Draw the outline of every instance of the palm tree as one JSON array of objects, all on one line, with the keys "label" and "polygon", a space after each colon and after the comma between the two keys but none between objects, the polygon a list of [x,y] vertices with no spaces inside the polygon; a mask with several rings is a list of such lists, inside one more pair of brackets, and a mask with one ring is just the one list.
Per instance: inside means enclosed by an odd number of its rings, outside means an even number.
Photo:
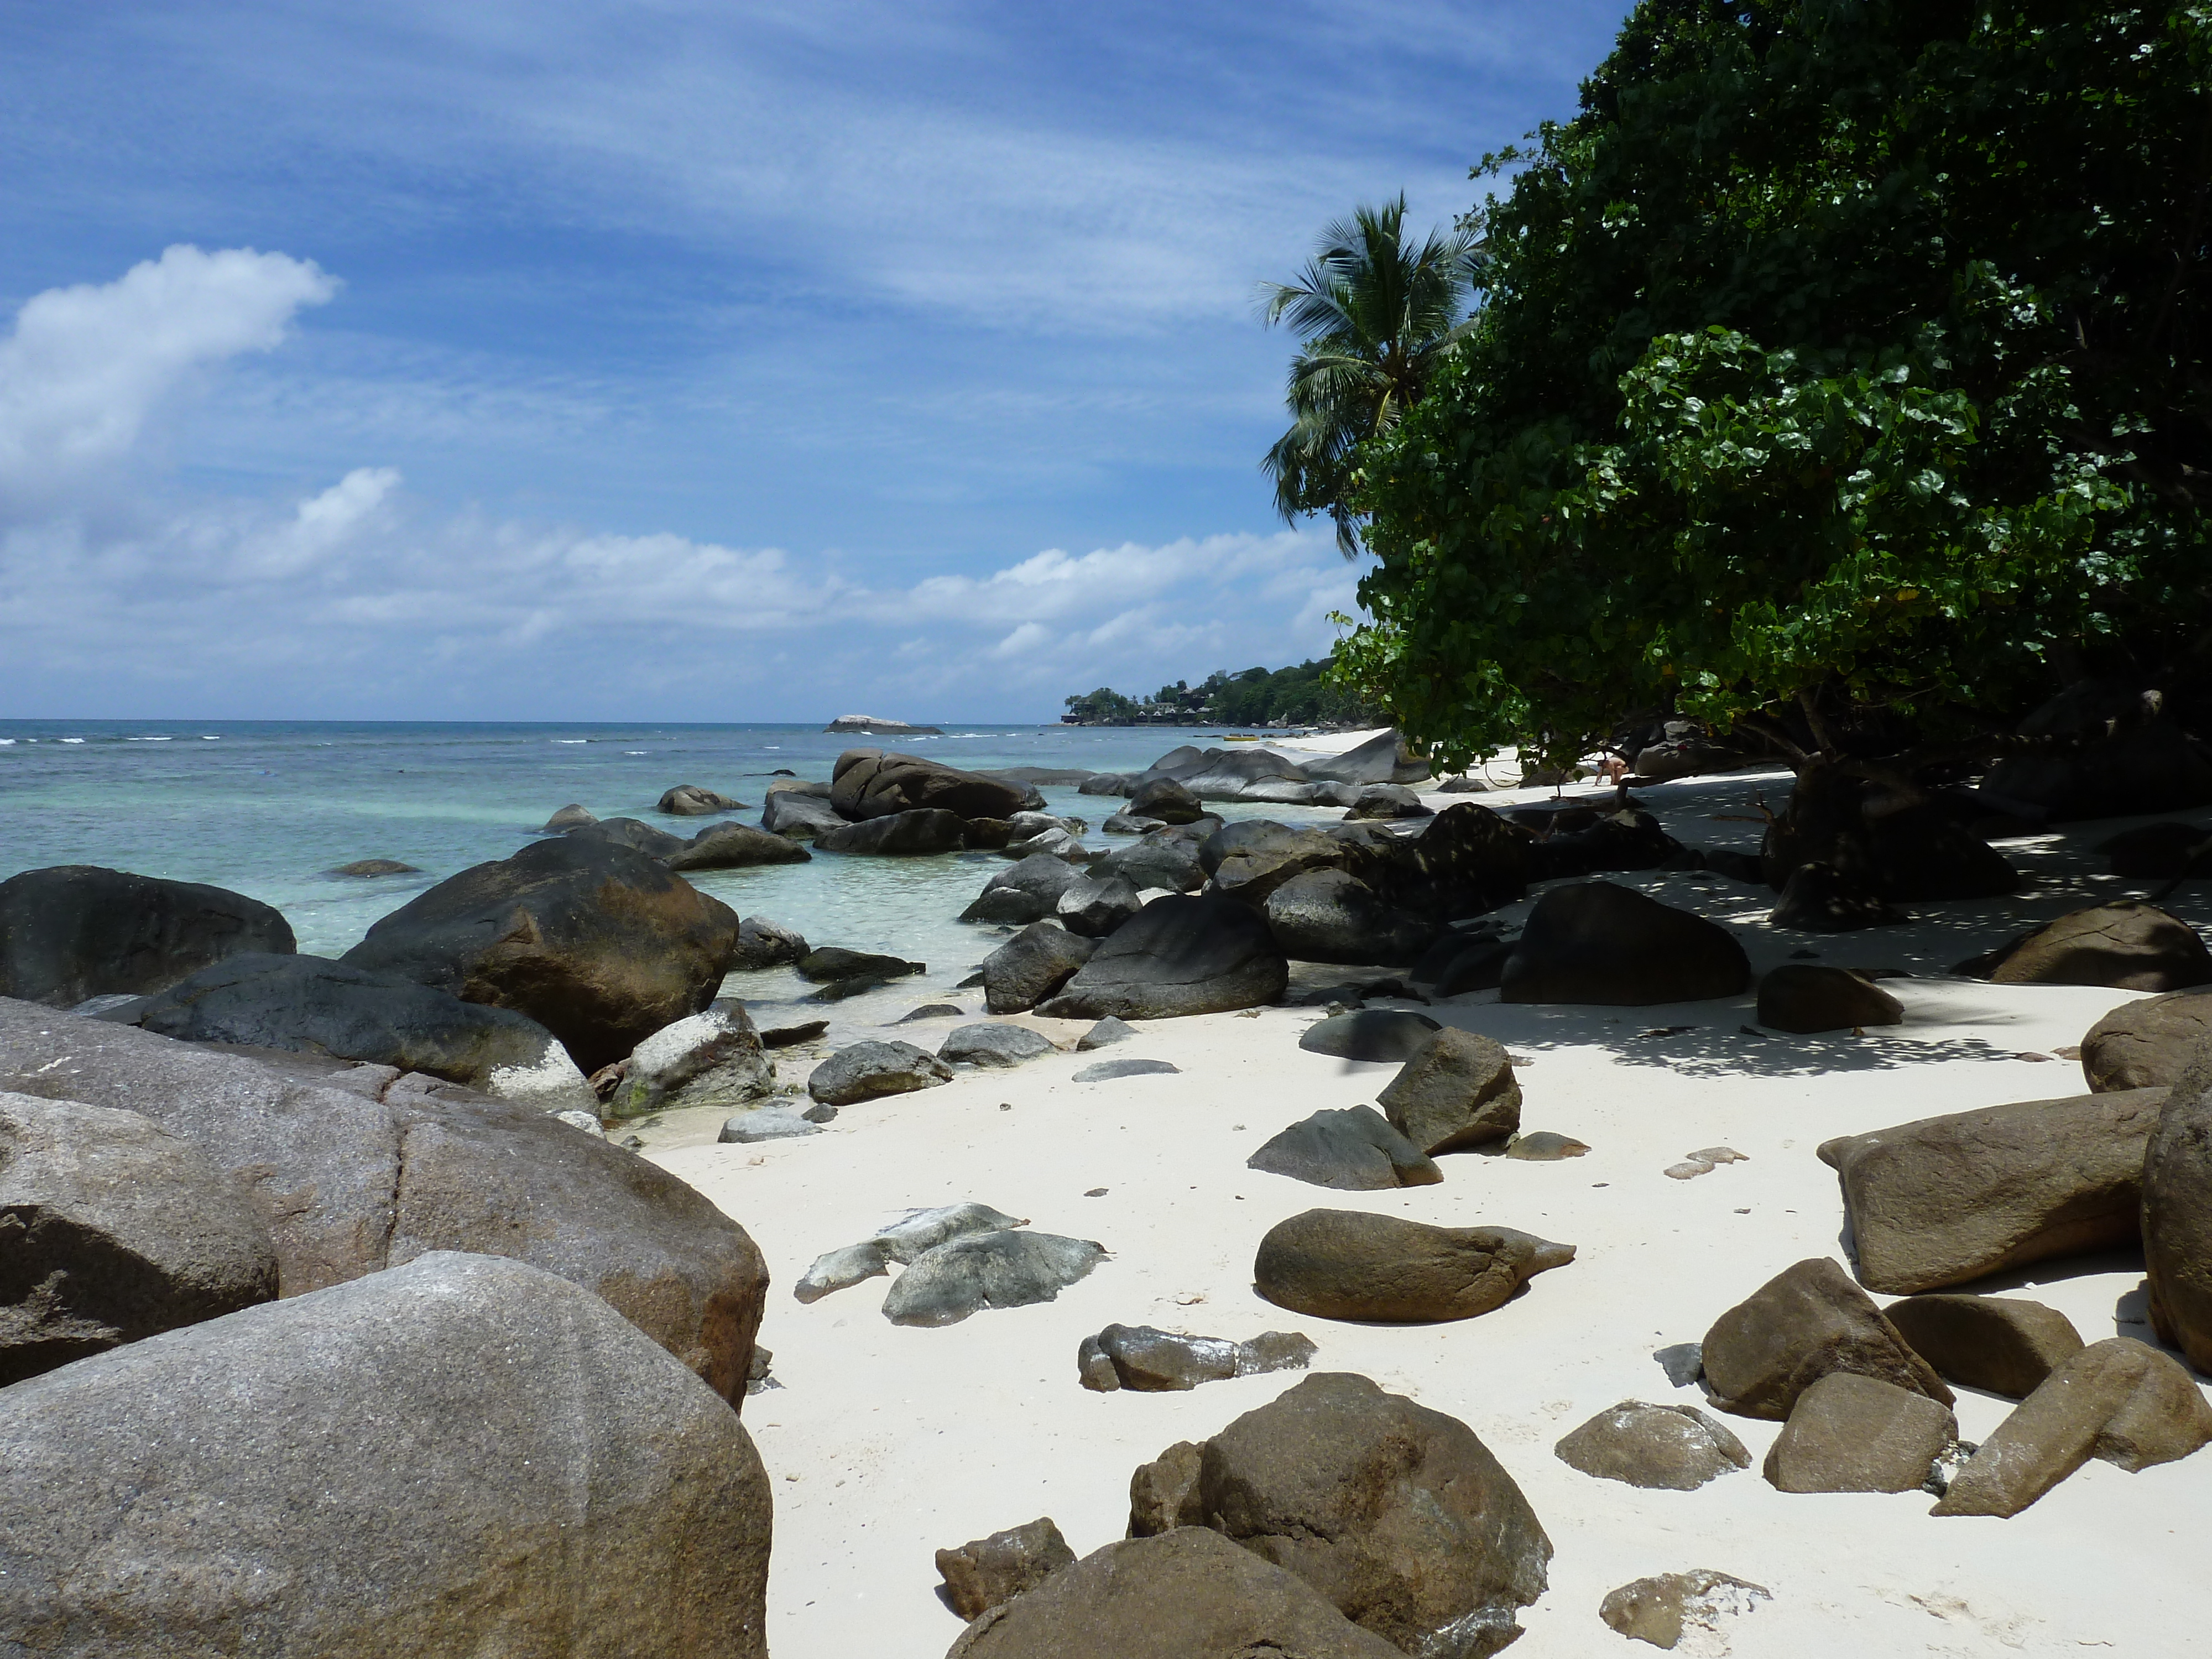
[{"label": "palm tree", "polygon": [[1417,249],[1402,240],[1403,194],[1380,207],[1364,207],[1325,228],[1314,256],[1293,283],[1263,283],[1260,301],[1267,325],[1286,320],[1302,339],[1290,369],[1286,401],[1295,422],[1261,464],[1274,481],[1277,508],[1287,521],[1303,514],[1327,512],[1334,522],[1339,546],[1350,559],[1360,548],[1355,514],[1346,502],[1358,477],[1353,459],[1359,443],[1395,423],[1419,398],[1438,362],[1469,325],[1462,317],[1481,258],[1474,232],[1432,230]]}]

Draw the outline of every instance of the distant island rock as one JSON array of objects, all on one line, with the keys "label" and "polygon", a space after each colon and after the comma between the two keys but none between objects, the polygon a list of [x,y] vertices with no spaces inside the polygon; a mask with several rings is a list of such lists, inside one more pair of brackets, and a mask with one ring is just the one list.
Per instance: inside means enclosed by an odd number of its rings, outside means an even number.
[{"label": "distant island rock", "polygon": [[874,735],[943,735],[941,729],[934,726],[911,725],[902,721],[859,714],[848,714],[834,719],[823,730],[831,733],[852,733]]}]

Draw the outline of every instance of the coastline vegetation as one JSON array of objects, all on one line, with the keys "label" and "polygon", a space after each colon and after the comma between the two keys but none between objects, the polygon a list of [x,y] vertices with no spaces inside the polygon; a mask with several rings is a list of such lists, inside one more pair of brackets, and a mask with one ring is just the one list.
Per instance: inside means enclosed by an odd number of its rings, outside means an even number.
[{"label": "coastline vegetation", "polygon": [[1150,697],[1130,696],[1105,687],[1066,699],[1063,723],[1107,726],[1153,725],[1265,726],[1357,726],[1383,724],[1387,717],[1335,678],[1330,662],[1310,660],[1273,672],[1256,666],[1237,673],[1217,670],[1194,688],[1183,680],[1161,688]]},{"label": "coastline vegetation", "polygon": [[[1359,591],[1370,620],[1338,647],[1336,674],[1448,767],[1516,743],[1558,758],[1585,751],[1632,713],[1689,715],[1813,755],[1929,738],[1983,741],[2065,684],[2099,674],[2148,684],[2212,684],[2212,584],[2203,507],[2212,464],[2212,379],[2204,364],[2212,240],[2212,9],[2198,4],[1644,0],[1583,89],[1581,112],[1474,169],[1498,185],[1443,243],[1471,273],[1476,306],[1468,322],[1425,325],[1431,372],[1356,439],[1311,413],[1337,381],[1293,366],[1293,428],[1268,459],[1286,512],[1325,512],[1376,559]],[[1275,314],[1316,324],[1322,307],[1285,301]],[[1327,331],[1308,340],[1299,365],[1327,356]]]}]

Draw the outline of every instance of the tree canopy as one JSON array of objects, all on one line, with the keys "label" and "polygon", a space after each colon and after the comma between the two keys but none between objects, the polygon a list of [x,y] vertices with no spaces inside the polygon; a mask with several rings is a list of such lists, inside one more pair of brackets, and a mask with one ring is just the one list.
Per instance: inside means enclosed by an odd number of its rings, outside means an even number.
[{"label": "tree canopy", "polygon": [[1346,672],[1449,764],[1510,743],[1577,751],[1631,711],[1659,709],[1794,732],[1826,748],[1826,720],[1870,709],[1901,712],[1930,732],[1984,723],[2085,668],[2174,662],[2199,649],[2212,610],[2203,505],[2212,471],[2212,385],[2204,361],[2212,145],[2212,7],[1980,0],[1644,0],[1582,93],[1582,114],[1476,169],[1511,182],[1468,218],[1480,258],[1480,310],[1413,409],[1363,447],[1355,501],[1378,562],[1360,589],[1373,621],[1340,648]]}]

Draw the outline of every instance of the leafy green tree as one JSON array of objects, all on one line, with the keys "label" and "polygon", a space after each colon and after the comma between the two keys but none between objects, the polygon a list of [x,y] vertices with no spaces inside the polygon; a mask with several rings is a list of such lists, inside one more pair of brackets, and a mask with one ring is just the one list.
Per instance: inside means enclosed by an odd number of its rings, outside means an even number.
[{"label": "leafy green tree", "polygon": [[1339,544],[1348,558],[1358,551],[1358,529],[1352,497],[1358,481],[1356,454],[1360,443],[1392,427],[1419,398],[1441,358],[1457,337],[1475,269],[1474,240],[1466,231],[1433,231],[1416,247],[1404,240],[1405,198],[1376,207],[1364,207],[1325,228],[1314,256],[1293,283],[1262,285],[1262,314],[1268,326],[1285,322],[1302,339],[1290,369],[1287,399],[1294,424],[1269,450],[1261,465],[1274,482],[1276,507],[1287,521],[1306,514],[1327,513],[1334,523]]},{"label": "leafy green tree", "polygon": [[1521,171],[1462,224],[1484,248],[1480,311],[1417,404],[1352,456],[1376,567],[1360,588],[1372,622],[1340,647],[1342,672],[1450,765],[1516,741],[1560,754],[1585,749],[1624,713],[1669,708],[1832,753],[1840,724],[1875,710],[1907,715],[1930,733],[1973,733],[2081,670],[2171,666],[2198,650],[2212,614],[2203,503],[2212,471],[2212,378],[2205,366],[2212,234],[2212,7],[1990,0],[1644,0],[1583,93],[1581,115],[1476,169],[1478,178]]}]

